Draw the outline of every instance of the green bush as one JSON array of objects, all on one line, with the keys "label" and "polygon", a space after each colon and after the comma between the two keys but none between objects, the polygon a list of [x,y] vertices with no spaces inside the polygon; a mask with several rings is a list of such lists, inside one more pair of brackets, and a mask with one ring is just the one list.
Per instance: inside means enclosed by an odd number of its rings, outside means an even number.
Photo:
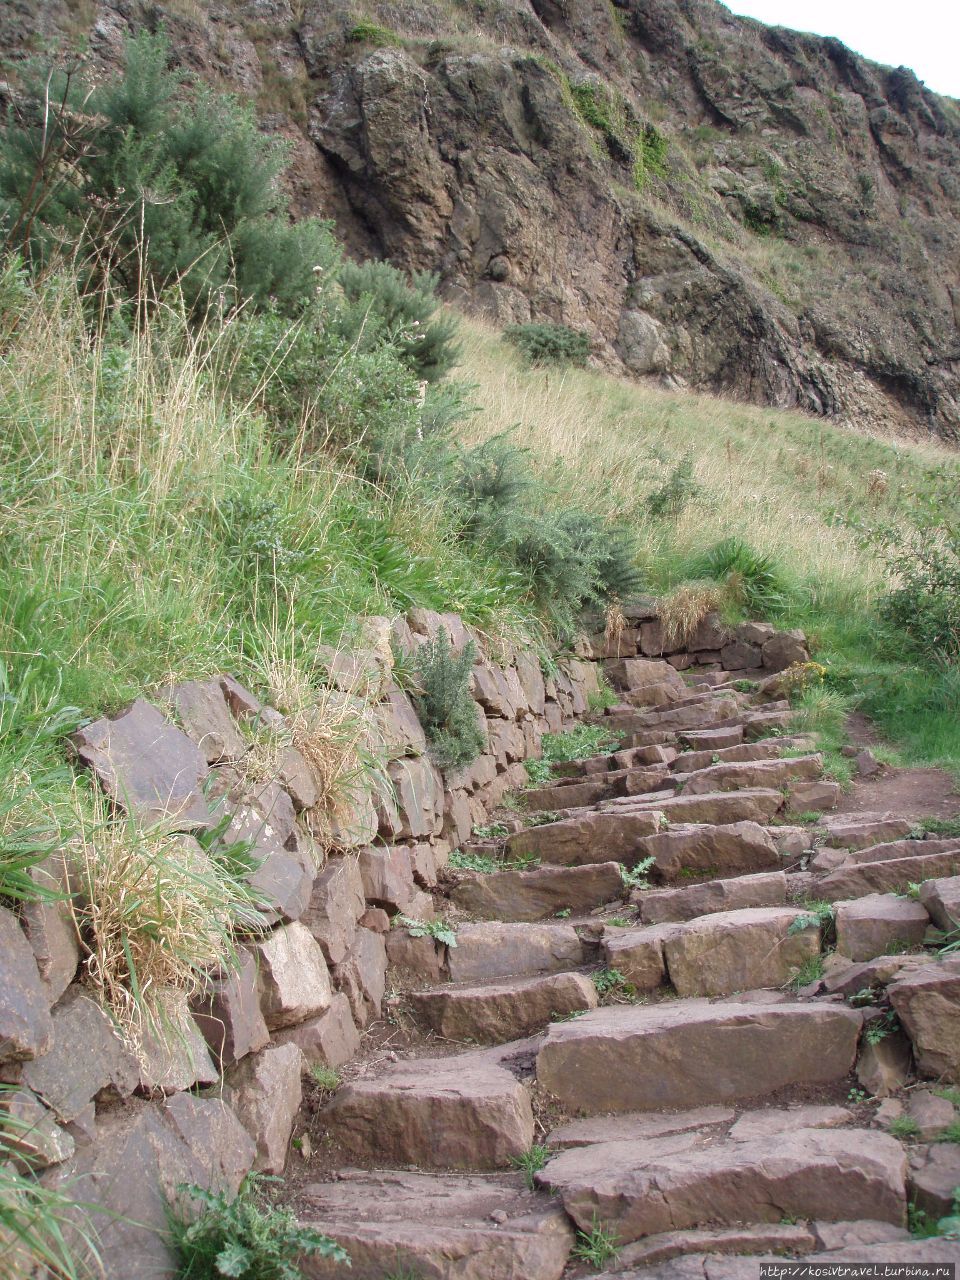
[{"label": "green bush", "polygon": [[168,67],[169,51],[165,37],[144,33],[127,41],[123,72],[94,85],[77,75],[53,72],[49,82],[55,109],[44,111],[48,73],[38,69],[28,79],[23,101],[10,109],[0,149],[0,223],[7,246],[20,250],[32,265],[46,264],[63,243],[73,248],[91,286],[108,279],[132,297],[157,296],[178,280],[189,305],[199,310],[245,300],[258,306],[273,304],[285,314],[296,313],[314,293],[318,277],[333,265],[336,254],[327,224],[311,218],[290,224],[277,180],[286,165],[287,145],[261,132],[251,108],[192,83]]},{"label": "green bush", "polygon": [[360,264],[344,261],[336,275],[343,293],[345,302],[334,323],[346,340],[363,351],[388,343],[408,366],[415,377],[429,382],[439,380],[453,367],[459,356],[455,318],[438,314],[440,304],[436,294],[437,276],[427,273],[416,273],[408,281],[404,274],[387,262],[371,261]]},{"label": "green bush", "polygon": [[634,155],[633,176],[635,188],[641,192],[646,186],[651,176],[666,176],[666,159],[669,147],[667,139],[652,124],[647,124],[640,133],[634,145]]},{"label": "green bush", "polygon": [[352,43],[364,43],[373,45],[377,47],[399,46],[401,42],[399,37],[394,31],[368,21],[361,21],[347,31],[347,40]]},{"label": "green bush", "polygon": [[591,341],[588,334],[565,325],[548,323],[527,323],[510,326],[504,332],[504,337],[521,352],[531,365],[565,365],[584,366],[591,352]]},{"label": "green bush", "polygon": [[471,640],[459,655],[454,653],[446,632],[441,628],[436,638],[422,645],[415,656],[420,688],[414,693],[414,702],[437,765],[443,770],[463,767],[473,762],[481,752],[484,742],[477,720],[477,708],[470,695],[469,686],[470,676],[477,649]]},{"label": "green bush", "polygon": [[687,505],[698,496],[700,489],[693,476],[693,460],[687,455],[672,470],[664,483],[649,493],[646,499],[646,509],[656,519],[677,518]]},{"label": "green bush", "polygon": [[904,636],[913,649],[925,655],[939,655],[954,663],[960,658],[960,524],[945,519],[907,531],[886,530],[873,537],[883,556],[887,572],[895,584],[879,601],[880,616]]},{"label": "green bush", "polygon": [[252,1173],[247,1175],[233,1199],[192,1184],[179,1189],[198,1203],[200,1211],[194,1216],[172,1207],[169,1212],[170,1237],[177,1257],[177,1280],[220,1280],[224,1277],[233,1277],[237,1280],[299,1280],[302,1274],[299,1263],[302,1258],[319,1257],[349,1266],[348,1254],[329,1237],[300,1225],[292,1211],[268,1205],[260,1189],[261,1184],[274,1180]]},{"label": "green bush", "polygon": [[728,588],[732,598],[757,616],[768,617],[783,609],[787,598],[787,587],[783,573],[772,556],[757,551],[739,537],[734,536],[722,539],[689,564],[689,575],[722,583]]}]

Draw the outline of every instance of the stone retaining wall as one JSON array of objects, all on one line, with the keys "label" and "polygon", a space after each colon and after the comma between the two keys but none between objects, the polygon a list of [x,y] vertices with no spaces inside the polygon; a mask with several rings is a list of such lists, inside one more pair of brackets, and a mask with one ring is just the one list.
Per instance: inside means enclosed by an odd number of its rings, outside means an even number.
[{"label": "stone retaining wall", "polygon": [[[189,1007],[171,1005],[177,1034],[132,1054],[89,992],[71,913],[64,902],[0,910],[0,1078],[13,1088],[6,1104],[30,1125],[23,1147],[34,1167],[46,1167],[44,1179],[117,1216],[100,1220],[107,1276],[168,1275],[163,1196],[185,1181],[234,1191],[247,1169],[281,1172],[301,1102],[301,1078],[310,1065],[341,1066],[358,1052],[361,1032],[381,1014],[389,966],[423,965],[416,938],[389,927],[396,914],[427,920],[435,913],[431,894],[451,854],[526,777],[523,760],[540,756],[543,735],[568,729],[589,710],[600,664],[663,651],[653,601],[628,606],[626,626],[615,639],[593,634],[545,675],[535,654],[516,652],[496,659],[459,617],[416,609],[404,619],[366,618],[358,651],[327,655],[331,682],[348,698],[364,691],[373,745],[386,752],[390,784],[358,794],[351,817],[335,824],[336,851],[325,857],[309,830],[318,790],[308,762],[294,744],[283,747],[273,776],[252,778],[243,765],[253,732],[286,730],[283,718],[228,675],[168,687],[151,702],[139,700],[115,718],[92,722],[75,735],[74,750],[116,805],[146,821],[162,819],[180,830],[195,854],[195,832],[231,814],[227,838],[250,838],[261,865],[252,878],[262,898],[267,933],[245,944],[237,972],[211,976],[204,996]],[[412,701],[394,679],[394,651],[410,656],[442,627],[458,653],[472,639],[478,644],[471,689],[486,746],[471,766],[442,774],[433,763]],[[806,656],[799,634],[746,623],[731,634],[708,618],[687,649],[668,655],[672,665],[774,671]],[[64,859],[53,857],[40,873],[66,883]]]}]

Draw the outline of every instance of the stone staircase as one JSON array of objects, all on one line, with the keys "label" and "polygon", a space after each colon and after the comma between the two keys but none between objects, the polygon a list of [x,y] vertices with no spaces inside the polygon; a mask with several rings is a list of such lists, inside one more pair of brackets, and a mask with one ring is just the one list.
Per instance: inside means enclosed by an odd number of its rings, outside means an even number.
[{"label": "stone staircase", "polygon": [[[470,847],[515,865],[499,871],[449,873],[436,907],[458,927],[456,948],[421,939],[423,963],[411,960],[402,1001],[420,1032],[398,1058],[354,1074],[319,1113],[310,1139],[330,1168],[325,1180],[303,1186],[296,1206],[302,1221],[337,1238],[353,1257],[350,1272],[319,1259],[303,1262],[303,1275],[319,1280],[344,1274],[362,1280],[550,1280],[602,1271],[614,1278],[754,1280],[757,1260],[960,1261],[960,1241],[912,1239],[906,1228],[908,1198],[945,1214],[960,1176],[960,1145],[909,1148],[881,1127],[865,1096],[885,1097],[909,1081],[911,1050],[921,1075],[960,1081],[960,964],[917,951],[932,920],[941,926],[960,916],[960,841],[911,839],[911,822],[897,815],[829,816],[840,794],[810,740],[790,735],[790,711],[709,672],[677,698],[677,674],[666,662],[626,660],[618,676],[626,697],[603,721],[626,736],[612,754],[555,766],[550,782],[522,794],[524,818],[504,840]],[[836,951],[828,951],[826,902],[835,904]],[[924,881],[919,900],[890,893]]]}]

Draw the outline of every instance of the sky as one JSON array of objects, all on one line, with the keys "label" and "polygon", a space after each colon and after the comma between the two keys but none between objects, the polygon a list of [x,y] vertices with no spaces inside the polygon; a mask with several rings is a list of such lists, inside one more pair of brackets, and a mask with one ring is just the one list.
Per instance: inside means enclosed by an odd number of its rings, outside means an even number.
[{"label": "sky", "polygon": [[904,65],[911,68],[928,87],[936,92],[960,98],[960,0],[723,0],[731,11],[767,23],[839,38],[849,47],[872,60],[891,66]]}]

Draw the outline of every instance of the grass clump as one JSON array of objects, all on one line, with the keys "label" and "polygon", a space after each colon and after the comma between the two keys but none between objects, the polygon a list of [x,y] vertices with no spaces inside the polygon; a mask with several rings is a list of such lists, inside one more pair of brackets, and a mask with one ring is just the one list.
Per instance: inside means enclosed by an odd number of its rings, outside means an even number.
[{"label": "grass clump", "polygon": [[180,1187],[181,1196],[195,1202],[196,1210],[192,1213],[186,1205],[168,1210],[171,1243],[177,1258],[177,1280],[219,1280],[226,1275],[241,1280],[299,1280],[301,1259],[319,1257],[349,1267],[349,1254],[329,1237],[300,1225],[293,1212],[268,1203],[262,1185],[277,1180],[253,1173],[247,1175],[232,1201],[225,1194],[211,1192],[193,1184]]},{"label": "grass clump", "polygon": [[535,1190],[535,1174],[545,1167],[552,1154],[548,1147],[535,1144],[527,1151],[518,1156],[511,1157],[511,1165],[523,1173],[526,1186],[531,1190]]},{"label": "grass clump", "polygon": [[30,1125],[6,1110],[0,1093],[0,1250],[5,1270],[12,1280],[27,1280],[40,1275],[66,1280],[93,1280],[103,1272],[96,1246],[96,1233],[92,1222],[84,1222],[77,1209],[85,1208],[68,1195],[69,1185],[63,1191],[44,1185],[31,1157]]},{"label": "grass clump", "polygon": [[544,784],[551,780],[553,775],[551,766],[555,763],[566,762],[589,758],[616,749],[621,739],[620,735],[609,731],[600,726],[581,723],[571,730],[556,734],[544,734],[542,742],[542,758],[538,760],[527,760],[525,766],[531,783]]},{"label": "grass clump", "polygon": [[441,769],[461,768],[473,762],[483,748],[484,738],[478,724],[476,707],[470,695],[470,675],[476,655],[476,646],[471,640],[459,655],[454,652],[446,632],[441,628],[436,637],[420,646],[416,659],[419,687],[413,695],[418,714],[437,764]]},{"label": "grass clump", "polygon": [[149,1033],[162,1035],[171,1023],[176,1024],[179,1009],[203,987],[209,970],[233,968],[239,962],[234,933],[262,931],[255,893],[241,876],[250,867],[240,854],[222,856],[206,851],[194,840],[161,826],[141,827],[134,818],[107,814],[104,802],[94,792],[87,812],[78,818],[79,833],[69,854],[77,886],[73,907],[85,958],[84,971],[106,1008],[136,1046]]},{"label": "grass clump", "polygon": [[702,622],[711,614],[722,608],[726,600],[722,590],[712,583],[695,581],[682,584],[658,601],[658,615],[662,624],[664,644],[667,649],[687,646]]},{"label": "grass clump", "polygon": [[888,1132],[894,1137],[900,1140],[914,1138],[920,1134],[920,1128],[916,1120],[907,1115],[901,1115],[894,1118],[888,1126]]},{"label": "grass clump", "polygon": [[341,1085],[341,1078],[338,1072],[332,1068],[319,1064],[314,1064],[310,1069],[311,1078],[323,1094],[333,1093]]},{"label": "grass clump", "polygon": [[591,342],[588,334],[565,325],[541,322],[519,324],[508,327],[504,332],[505,339],[519,351],[531,366],[567,366],[584,367],[591,353]]},{"label": "grass clump", "polygon": [[459,848],[451,852],[448,865],[456,869],[488,874],[495,872],[501,868],[497,860],[488,856],[475,853],[467,853]]},{"label": "grass clump", "polygon": [[823,978],[824,968],[822,956],[818,955],[806,960],[798,969],[788,984],[794,991],[799,991]]},{"label": "grass clump", "polygon": [[590,1231],[578,1230],[576,1241],[572,1253],[573,1257],[598,1269],[615,1260],[619,1254],[619,1244],[616,1231],[608,1228],[601,1222],[598,1216],[594,1215]]},{"label": "grass clump", "polygon": [[401,41],[397,33],[392,30],[368,21],[360,21],[347,31],[347,40],[352,43],[358,43],[369,44],[375,47],[399,46]]},{"label": "grass clump", "polygon": [[736,536],[723,539],[694,559],[689,566],[689,576],[698,579],[706,579],[722,584],[729,599],[742,606],[751,614],[765,619],[776,616],[786,602],[787,588],[783,573],[770,555],[758,551],[741,538]]}]

